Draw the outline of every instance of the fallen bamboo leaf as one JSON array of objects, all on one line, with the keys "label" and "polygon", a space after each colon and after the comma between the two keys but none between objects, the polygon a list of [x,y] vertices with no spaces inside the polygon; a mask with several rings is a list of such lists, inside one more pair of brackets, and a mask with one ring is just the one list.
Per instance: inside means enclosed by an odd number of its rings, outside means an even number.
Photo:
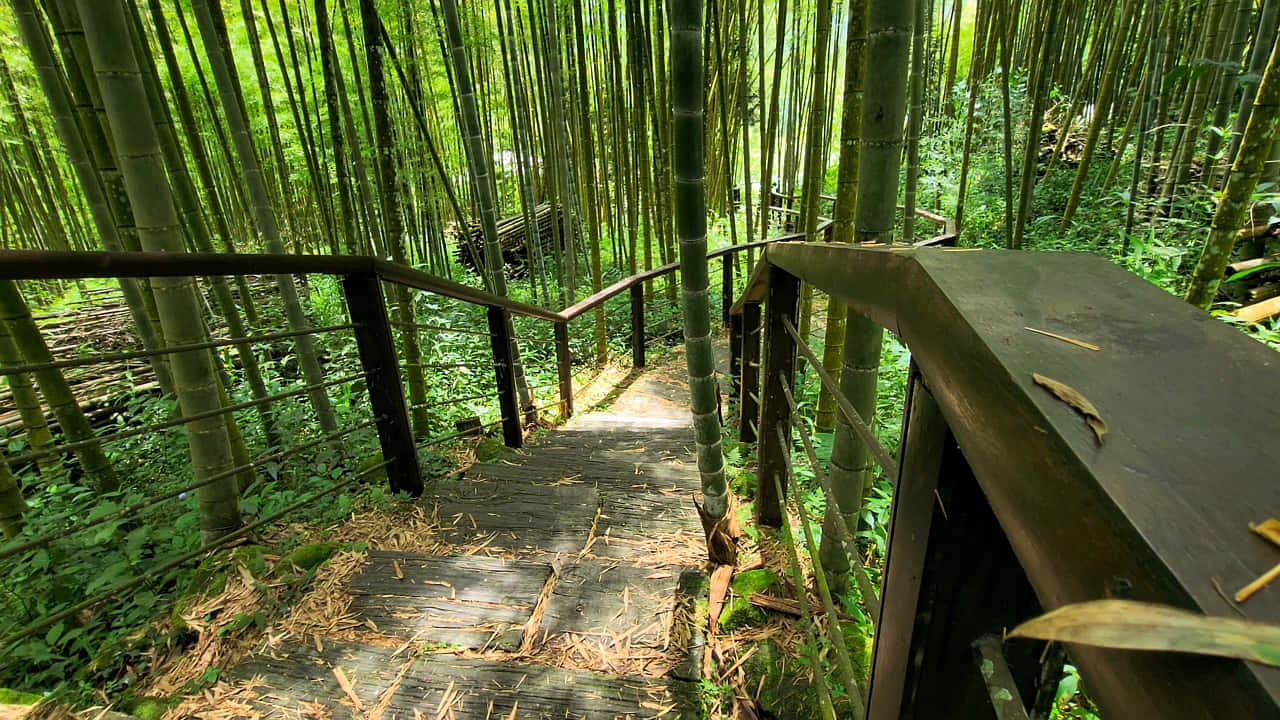
[{"label": "fallen bamboo leaf", "polygon": [[1082,348],[1094,351],[1100,351],[1100,347],[1094,344],[1066,336],[1040,329],[1024,326],[1024,330],[1062,341]]},{"label": "fallen bamboo leaf", "polygon": [[1068,605],[1023,623],[1009,633],[1009,637],[1022,637],[1119,649],[1179,652],[1233,658],[1280,666],[1280,626],[1224,617],[1208,616],[1163,605],[1123,600],[1107,599]]},{"label": "fallen bamboo leaf", "polygon": [[1277,564],[1268,571],[1251,582],[1235,594],[1235,602],[1242,603],[1275,580],[1280,577],[1280,564]]},{"label": "fallen bamboo leaf", "polygon": [[340,666],[334,666],[332,671],[340,687],[352,702],[356,710],[363,712],[366,707],[356,693],[353,686]]},{"label": "fallen bamboo leaf", "polygon": [[393,559],[393,566],[395,578],[399,580],[403,580],[405,576],[401,566],[398,560]]},{"label": "fallen bamboo leaf", "polygon": [[1108,427],[1095,406],[1081,393],[1065,383],[1033,372],[1033,381],[1047,390],[1056,397],[1069,405],[1083,416],[1087,424],[1095,435],[1097,441],[1100,445],[1108,431]]},{"label": "fallen bamboo leaf", "polygon": [[1258,524],[1250,523],[1249,527],[1252,531],[1280,547],[1280,520],[1275,518],[1271,518]]}]

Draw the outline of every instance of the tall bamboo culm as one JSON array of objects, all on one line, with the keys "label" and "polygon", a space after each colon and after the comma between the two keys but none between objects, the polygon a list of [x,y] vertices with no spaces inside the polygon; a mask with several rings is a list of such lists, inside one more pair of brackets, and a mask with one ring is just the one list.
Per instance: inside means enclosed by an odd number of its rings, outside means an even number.
[{"label": "tall bamboo culm", "polygon": [[[861,115],[861,146],[853,236],[860,242],[892,242],[895,223],[911,43],[916,4],[910,0],[870,0],[866,68],[876,68],[876,72],[868,73]],[[868,318],[855,312],[848,315],[840,383],[841,391],[863,418],[870,422],[873,416],[883,331]],[[863,498],[874,477],[869,449],[861,442],[843,414],[837,415],[831,462],[831,479],[841,515],[854,533],[859,526]],[[833,577],[841,587],[847,586],[847,560],[842,572],[833,567]]]},{"label": "tall bamboo culm", "polygon": [[729,514],[718,407],[718,388],[712,337],[707,254],[705,189],[702,36],[703,0],[674,0],[671,7],[671,93],[676,231],[679,244],[681,291],[685,342],[694,429],[703,500],[699,510],[707,540],[709,557],[713,562],[732,564],[736,561],[736,548],[728,532]]},{"label": "tall bamboo culm", "polygon": [[[77,0],[80,17],[129,196],[140,241],[146,251],[183,252],[181,231],[142,77],[134,49],[123,0]],[[191,277],[171,277],[152,280],[162,330],[167,341],[178,345],[198,343],[206,339],[195,282]],[[189,416],[219,411],[223,405],[213,356],[207,349],[170,354],[177,395],[183,415]],[[187,423],[191,458],[197,482],[225,472],[235,465],[225,420],[217,414]],[[240,527],[238,488],[235,479],[229,476],[198,489],[202,538],[208,542]]]},{"label": "tall bamboo culm", "polygon": [[[866,79],[867,31],[869,0],[854,0],[849,9],[846,32],[847,57],[845,71],[839,166],[834,216],[833,241],[840,243],[852,243],[854,236],[854,224],[858,187],[863,95]],[[857,315],[850,326],[847,322],[848,307],[829,297],[824,343],[823,368],[839,381],[850,397],[863,397],[868,383],[874,391],[880,343],[878,328]],[[849,563],[832,530],[841,506],[827,505],[822,543],[822,560],[833,586],[843,594],[848,584]],[[820,389],[815,424],[817,432],[832,432],[836,423],[836,400],[824,385]],[[861,473],[866,461],[865,457],[844,467],[846,475]],[[847,357],[844,352],[847,343],[864,350]],[[853,495],[847,493],[845,505],[852,505]],[[875,356],[867,364],[862,356],[869,353]],[[851,456],[845,454],[840,460],[847,464]],[[851,337],[850,330],[863,336]]]},{"label": "tall bamboo culm", "polygon": [[[284,243],[259,162],[244,107],[240,100],[233,68],[228,65],[226,54],[222,51],[215,15],[221,18],[221,8],[211,5],[210,0],[192,0],[201,38],[205,46],[205,53],[214,76],[220,102],[232,136],[244,186],[251,206],[253,223],[269,253],[285,253]],[[337,431],[337,422],[331,405],[323,386],[324,378],[311,336],[301,335],[293,340],[304,378],[308,385],[316,387],[308,395],[320,426],[325,432]],[[297,290],[290,275],[278,275],[275,279],[290,328],[294,330],[307,330],[309,326],[298,297]]]}]

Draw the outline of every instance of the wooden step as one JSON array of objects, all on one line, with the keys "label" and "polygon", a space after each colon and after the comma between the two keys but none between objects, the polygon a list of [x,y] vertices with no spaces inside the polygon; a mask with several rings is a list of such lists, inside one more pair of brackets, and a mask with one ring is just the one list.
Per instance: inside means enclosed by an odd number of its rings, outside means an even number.
[{"label": "wooden step", "polygon": [[[700,716],[700,698],[695,683],[663,678],[616,677],[590,672],[521,663],[471,659],[448,654],[430,654],[415,658],[410,651],[398,652],[393,648],[327,641],[322,652],[307,644],[288,644],[245,661],[230,673],[230,680],[257,680],[238,698],[268,718],[305,717],[367,717],[377,707],[385,720],[446,717],[458,720],[491,720],[501,718],[578,718],[609,720],[616,718],[695,718]],[[351,692],[343,688],[337,677],[339,669]]]},{"label": "wooden step", "polygon": [[402,553],[370,551],[368,565],[352,580],[350,591],[354,597],[351,609],[380,632],[426,643],[437,643],[457,648],[519,650],[524,631],[552,570],[551,565],[527,561],[473,556],[442,557]]}]

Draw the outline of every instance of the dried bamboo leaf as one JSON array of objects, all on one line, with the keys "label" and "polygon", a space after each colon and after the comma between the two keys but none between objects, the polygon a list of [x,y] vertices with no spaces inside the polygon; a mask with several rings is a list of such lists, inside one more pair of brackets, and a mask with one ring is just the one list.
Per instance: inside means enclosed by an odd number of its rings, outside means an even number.
[{"label": "dried bamboo leaf", "polygon": [[1094,433],[1098,443],[1102,443],[1104,437],[1108,431],[1108,427],[1095,406],[1082,394],[1070,386],[1062,382],[1037,373],[1033,373],[1034,382],[1047,390],[1059,399],[1071,406],[1085,418],[1086,423]]},{"label": "dried bamboo leaf", "polygon": [[1249,527],[1252,531],[1280,547],[1280,520],[1274,518],[1270,518],[1258,524],[1250,523]]},{"label": "dried bamboo leaf", "polygon": [[1068,605],[1021,624],[1009,633],[1009,637],[1022,637],[1119,649],[1181,652],[1241,659],[1280,667],[1280,626],[1224,617],[1208,616],[1163,605],[1123,600],[1108,599]]},{"label": "dried bamboo leaf", "polygon": [[340,666],[333,666],[332,671],[340,687],[352,702],[356,710],[363,712],[365,709],[365,705],[356,693],[355,689],[343,670]]},{"label": "dried bamboo leaf", "polygon": [[1100,347],[1094,344],[1056,333],[1036,328],[1024,326],[1023,329],[1035,333],[1093,351],[1100,351]]},{"label": "dried bamboo leaf", "polygon": [[1277,564],[1268,571],[1257,578],[1236,593],[1235,600],[1238,603],[1242,603],[1275,580],[1280,577],[1280,564]]}]

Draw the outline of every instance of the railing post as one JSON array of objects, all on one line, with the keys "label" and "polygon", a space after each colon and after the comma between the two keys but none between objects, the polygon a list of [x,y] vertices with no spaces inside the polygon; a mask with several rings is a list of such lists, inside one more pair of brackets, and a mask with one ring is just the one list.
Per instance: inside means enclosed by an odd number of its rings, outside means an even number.
[{"label": "railing post", "polygon": [[522,446],[522,428],[513,370],[512,344],[510,315],[506,309],[498,306],[487,306],[487,314],[503,432],[504,443],[507,447],[518,448]]},{"label": "railing post", "polygon": [[790,437],[790,410],[782,391],[784,378],[789,384],[793,378],[796,358],[795,343],[783,324],[784,318],[795,324],[800,286],[799,278],[772,264],[769,269],[764,332],[764,360],[758,450],[758,484],[755,509],[758,524],[770,527],[780,527],[783,520],[782,499],[776,494],[775,476],[786,490],[786,466],[783,454],[791,451],[783,445],[773,427],[781,425],[784,437]]},{"label": "railing post", "polygon": [[733,253],[727,253],[720,257],[722,262],[721,306],[722,323],[727,327],[730,323],[730,312],[733,301],[734,277],[734,258]]},{"label": "railing post", "polygon": [[736,397],[740,395],[740,389],[742,365],[743,319],[741,314],[731,314],[729,318],[730,344],[730,393]]},{"label": "railing post", "polygon": [[742,319],[741,378],[739,385],[739,441],[745,443],[755,442],[757,438],[757,424],[759,420],[759,394],[761,323],[761,306],[759,302],[745,302],[743,306]]},{"label": "railing post", "polygon": [[574,410],[573,397],[572,360],[569,344],[568,327],[567,322],[555,322],[554,327],[554,336],[560,399],[560,411],[562,419],[567,419],[572,416]]},{"label": "railing post", "polygon": [[643,283],[637,283],[629,288],[630,296],[631,322],[632,336],[631,340],[633,361],[633,368],[644,368],[646,363],[644,304]]},{"label": "railing post", "polygon": [[374,415],[383,457],[387,461],[386,472],[391,491],[420,496],[423,490],[423,482],[403,387],[400,376],[398,359],[381,285],[376,274],[347,275],[343,280],[344,295],[354,330],[372,411]]}]

